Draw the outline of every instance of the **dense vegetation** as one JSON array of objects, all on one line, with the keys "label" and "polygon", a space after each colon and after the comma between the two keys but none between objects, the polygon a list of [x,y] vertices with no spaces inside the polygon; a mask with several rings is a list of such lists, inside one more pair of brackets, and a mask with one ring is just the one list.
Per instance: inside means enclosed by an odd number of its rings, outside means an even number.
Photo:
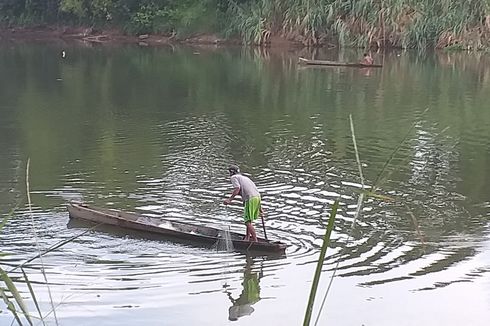
[{"label": "dense vegetation", "polygon": [[466,49],[487,49],[490,43],[490,0],[453,1],[449,0],[228,0],[0,0],[0,21],[9,26],[41,24],[80,25],[120,28],[129,34],[148,33],[173,33],[177,35],[186,35],[196,33],[217,33],[227,37],[241,37],[246,43],[268,44],[275,35],[297,41],[310,46],[330,44],[345,46],[374,47],[436,48],[450,47]]}]

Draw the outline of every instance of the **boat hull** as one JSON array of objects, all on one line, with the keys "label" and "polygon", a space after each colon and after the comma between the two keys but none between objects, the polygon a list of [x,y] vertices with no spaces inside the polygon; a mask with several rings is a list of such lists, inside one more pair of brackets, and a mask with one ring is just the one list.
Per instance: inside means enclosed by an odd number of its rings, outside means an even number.
[{"label": "boat hull", "polygon": [[382,66],[383,65],[375,64],[351,63],[341,62],[332,61],[320,60],[311,60],[300,57],[299,60],[299,64],[307,65],[311,65],[332,66],[343,67],[364,68],[381,68]]},{"label": "boat hull", "polygon": [[[163,220],[133,213],[124,212],[119,210],[99,208],[78,203],[71,203],[67,206],[70,218],[83,220],[103,225],[111,225],[126,229],[135,230],[154,235],[157,235],[163,239],[174,239],[209,246],[215,244],[218,240],[222,239],[223,233],[221,229],[178,222]],[[259,237],[257,242],[243,241],[244,234],[230,232],[231,239],[234,249],[247,251],[268,253],[281,254],[285,253],[287,245],[278,241],[271,241]]]}]

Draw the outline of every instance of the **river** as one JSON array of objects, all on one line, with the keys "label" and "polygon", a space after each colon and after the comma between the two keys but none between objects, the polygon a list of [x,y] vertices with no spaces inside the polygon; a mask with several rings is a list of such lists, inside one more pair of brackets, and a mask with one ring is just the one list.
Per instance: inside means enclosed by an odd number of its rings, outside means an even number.
[{"label": "river", "polygon": [[[490,58],[487,54],[390,52],[373,54],[383,68],[359,69],[337,67],[319,68],[297,66],[298,56],[313,56],[305,50],[263,50],[242,48],[93,46],[59,43],[4,43],[0,47],[0,213],[5,217],[14,209],[0,235],[1,267],[8,272],[40,251],[88,230],[69,221],[66,204],[72,200],[143,213],[162,218],[221,227],[243,232],[240,203],[227,207],[220,203],[232,192],[226,168],[233,162],[255,181],[263,196],[267,236],[289,244],[285,257],[248,256],[238,252],[224,252],[145,237],[109,228],[90,231],[25,267],[48,325],[101,325],[301,325],[328,215],[334,201],[339,198],[340,206],[320,281],[313,322],[334,271],[334,276],[318,325],[398,326],[405,325],[487,325],[490,318],[490,108]],[[357,201],[362,189],[348,117],[352,117],[366,187],[376,186],[375,196],[366,196],[360,216],[354,221]],[[314,52],[317,59],[356,61],[363,54],[355,51],[323,51]],[[10,271],[33,316],[36,310],[20,271]],[[8,325],[14,318],[3,306],[0,323]],[[32,212],[28,210],[26,191],[27,159]],[[40,270],[44,266],[48,287]]]}]

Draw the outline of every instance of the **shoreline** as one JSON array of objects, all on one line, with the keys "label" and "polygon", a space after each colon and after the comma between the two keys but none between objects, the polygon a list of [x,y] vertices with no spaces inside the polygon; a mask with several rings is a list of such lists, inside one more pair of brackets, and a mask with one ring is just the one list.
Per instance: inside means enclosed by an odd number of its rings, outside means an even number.
[{"label": "shoreline", "polygon": [[[211,33],[204,33],[198,34],[184,38],[179,38],[175,35],[155,34],[128,35],[117,29],[98,29],[83,27],[71,27],[64,26],[60,27],[22,27],[4,28],[0,27],[0,42],[18,42],[26,41],[33,42],[56,41],[77,41],[98,44],[133,44],[143,46],[157,46],[180,45],[209,45],[240,46],[244,45],[241,39],[225,39]],[[270,43],[260,47],[289,48],[305,48],[298,42],[279,37],[272,37]]]},{"label": "shoreline", "polygon": [[54,27],[24,27],[20,28],[0,28],[0,42],[37,41],[79,41],[91,43],[107,44],[108,43],[131,44],[150,45],[154,46],[161,45],[169,45],[175,43],[182,43],[182,40],[176,40],[170,35],[152,35],[148,34],[142,35],[126,35],[118,30],[101,30],[90,28]]}]

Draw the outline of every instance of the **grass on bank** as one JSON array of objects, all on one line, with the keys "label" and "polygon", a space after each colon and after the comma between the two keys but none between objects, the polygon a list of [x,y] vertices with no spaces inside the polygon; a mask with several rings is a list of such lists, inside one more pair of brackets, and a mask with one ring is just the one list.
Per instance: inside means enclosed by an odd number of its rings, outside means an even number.
[{"label": "grass on bank", "polygon": [[455,1],[445,0],[424,0],[420,1],[400,0],[362,0],[356,1],[328,0],[258,0],[246,2],[237,9],[233,6],[230,7],[232,17],[227,27],[242,36],[245,42],[261,44],[268,41],[261,36],[267,31],[273,34],[295,39],[308,47],[328,43],[334,43],[344,47],[349,46],[365,48],[375,47],[380,48],[388,47],[417,48],[421,49],[432,48],[488,49],[490,38],[490,4],[484,0]]},{"label": "grass on bank", "polygon": [[48,25],[52,26],[69,25],[80,25],[104,28],[120,28],[131,34],[152,33],[166,33],[174,35],[184,35],[204,33],[213,33],[242,38],[246,44],[268,45],[273,35],[296,41],[305,46],[338,45],[344,47],[376,48],[394,47],[411,48],[490,49],[490,3],[486,0],[453,1],[449,0],[367,0],[350,1],[338,0],[101,0],[94,1],[76,0],[20,0],[16,1],[0,1],[0,24],[9,26]]}]

